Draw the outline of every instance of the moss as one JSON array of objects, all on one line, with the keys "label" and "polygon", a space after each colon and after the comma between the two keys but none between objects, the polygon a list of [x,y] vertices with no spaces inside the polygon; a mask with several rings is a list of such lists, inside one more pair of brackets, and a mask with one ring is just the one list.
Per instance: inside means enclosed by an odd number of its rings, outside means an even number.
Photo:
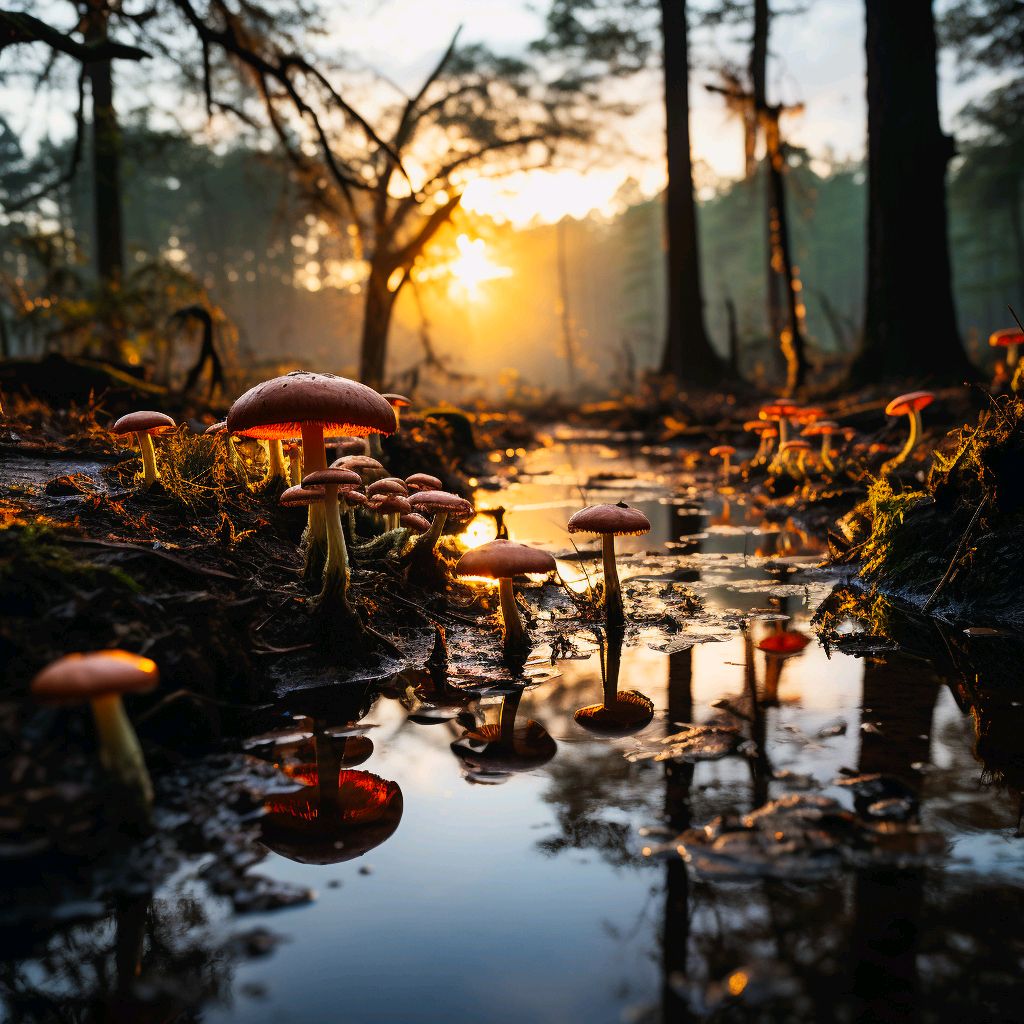
[{"label": "moss", "polygon": [[935,593],[934,609],[949,618],[1024,623],[1024,610],[1019,603],[1019,582],[1024,571],[1024,401],[1013,395],[997,399],[974,423],[949,433],[936,449],[922,487],[902,488],[883,479],[873,481],[864,502],[839,522],[831,537],[833,561],[859,564],[860,581],[870,590],[922,605]]}]

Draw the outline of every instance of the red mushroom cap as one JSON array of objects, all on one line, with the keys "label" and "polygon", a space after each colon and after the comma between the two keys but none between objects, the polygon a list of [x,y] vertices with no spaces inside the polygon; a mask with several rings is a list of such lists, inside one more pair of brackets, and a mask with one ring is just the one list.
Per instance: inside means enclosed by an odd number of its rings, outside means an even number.
[{"label": "red mushroom cap", "polygon": [[406,484],[400,478],[388,477],[374,482],[368,485],[366,489],[366,495],[371,496],[383,494],[396,494],[405,496],[409,493]]},{"label": "red mushroom cap", "polygon": [[579,532],[604,535],[626,536],[647,534],[651,528],[650,520],[643,512],[620,501],[616,504],[600,504],[587,507],[573,514],[566,525],[570,533]]},{"label": "red mushroom cap", "polygon": [[296,507],[309,505],[323,501],[324,495],[322,488],[307,488],[297,485],[288,488],[280,494],[279,504],[285,507]]},{"label": "red mushroom cap", "polygon": [[784,631],[768,635],[757,644],[758,648],[766,653],[786,655],[799,653],[806,648],[810,641],[808,637],[798,632],[792,631]]},{"label": "red mushroom cap", "polygon": [[548,552],[506,540],[494,540],[471,550],[462,555],[456,566],[456,573],[461,576],[474,576],[498,579],[509,578],[522,574],[547,573],[555,569],[555,559]]},{"label": "red mushroom cap", "polygon": [[368,507],[374,511],[387,514],[408,514],[412,512],[412,506],[408,498],[401,494],[385,494],[372,495],[367,502]]},{"label": "red mushroom cap", "polygon": [[149,692],[159,683],[159,669],[151,659],[118,649],[111,649],[95,652],[70,654],[56,660],[39,672],[31,682],[31,691],[36,698],[45,703],[75,703],[107,696]]},{"label": "red mushroom cap", "polygon": [[326,435],[364,436],[373,433],[391,434],[397,429],[394,411],[382,396],[362,383],[331,374],[296,371],[256,385],[235,401],[228,413],[227,424],[231,432],[251,437],[272,440],[293,438],[301,435],[302,424],[319,424]]},{"label": "red mushroom cap", "polygon": [[989,338],[989,345],[995,347],[1007,347],[1024,344],[1024,333],[1019,328],[1013,327],[998,330],[992,333]]},{"label": "red mushroom cap", "polygon": [[138,433],[159,434],[175,427],[176,423],[171,417],[159,412],[150,410],[142,410],[121,416],[109,429],[111,433],[118,434]]},{"label": "red mushroom cap", "polygon": [[733,455],[736,451],[735,447],[728,445],[718,445],[709,449],[709,456],[718,457],[725,455]]},{"label": "red mushroom cap", "polygon": [[390,393],[386,393],[381,396],[393,407],[404,408],[411,406],[412,402],[408,397],[398,394]]},{"label": "red mushroom cap", "polygon": [[840,428],[836,422],[829,420],[817,420],[806,427],[801,431],[801,435],[807,437],[820,436],[825,435],[829,436],[838,432]]},{"label": "red mushroom cap", "polygon": [[765,404],[759,411],[759,418],[764,419],[778,420],[791,417],[800,411],[800,406],[788,400],[778,400]]},{"label": "red mushroom cap", "polygon": [[904,415],[923,408],[931,404],[934,400],[934,393],[927,391],[914,391],[894,398],[886,407],[885,411],[887,415],[892,416]]}]

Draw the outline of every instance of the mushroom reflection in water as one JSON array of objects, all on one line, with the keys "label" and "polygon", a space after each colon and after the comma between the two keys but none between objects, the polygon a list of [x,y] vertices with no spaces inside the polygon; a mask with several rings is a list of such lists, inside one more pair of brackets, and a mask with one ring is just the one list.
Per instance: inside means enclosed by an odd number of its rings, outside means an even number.
[{"label": "mushroom reflection in water", "polygon": [[312,864],[332,864],[351,860],[382,844],[396,831],[402,816],[403,798],[399,785],[369,772],[347,769],[326,771],[322,765],[308,765],[289,770],[289,774],[304,786],[298,792],[273,796],[265,802],[261,841],[274,852],[296,862]]},{"label": "mushroom reflection in water", "polygon": [[772,632],[756,645],[766,656],[765,679],[763,705],[769,706],[778,704],[778,691],[783,664],[789,658],[801,653],[810,643],[810,637],[795,630],[786,630],[783,619],[778,619]]},{"label": "mushroom reflection in water", "polygon": [[603,703],[583,707],[574,712],[574,721],[582,728],[596,735],[610,737],[624,737],[640,731],[652,721],[654,713],[654,704],[647,696],[634,690],[619,691],[618,686],[621,662],[622,636],[613,634],[609,639],[606,664],[602,664],[603,686]]},{"label": "mushroom reflection in water", "polygon": [[516,720],[522,694],[518,692],[502,697],[498,723],[481,725],[467,732],[451,744],[451,749],[464,764],[468,781],[482,783],[503,783],[513,774],[530,771],[545,764],[555,756],[557,744],[542,724],[530,719],[517,725]]}]

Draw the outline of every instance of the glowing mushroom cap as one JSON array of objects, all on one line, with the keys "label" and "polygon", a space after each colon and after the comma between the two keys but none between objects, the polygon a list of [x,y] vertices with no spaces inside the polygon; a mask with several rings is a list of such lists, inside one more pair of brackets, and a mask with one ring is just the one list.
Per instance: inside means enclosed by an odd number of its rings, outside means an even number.
[{"label": "glowing mushroom cap", "polygon": [[387,477],[367,485],[366,492],[368,496],[372,496],[380,494],[396,494],[404,496],[408,494],[408,489],[404,481],[400,479],[392,477]]},{"label": "glowing mushroom cap", "polygon": [[438,490],[416,491],[409,499],[413,510],[422,514],[433,514],[442,512],[455,519],[467,518],[475,513],[473,506],[468,500],[452,493]]},{"label": "glowing mushroom cap", "polygon": [[495,540],[470,550],[461,556],[456,566],[456,572],[461,576],[483,577],[497,579],[510,578],[522,574],[543,574],[555,569],[555,560],[548,552],[506,540]]},{"label": "glowing mushroom cap", "polygon": [[407,477],[405,482],[410,491],[435,490],[442,490],[442,481],[438,478],[429,474],[423,473],[416,473]]},{"label": "glowing mushroom cap", "polygon": [[818,420],[809,424],[801,431],[801,435],[805,437],[823,436],[830,436],[836,433],[840,430],[839,426],[835,421],[827,420]]},{"label": "glowing mushroom cap", "polygon": [[400,522],[400,526],[408,529],[415,533],[420,534],[427,532],[430,527],[430,523],[425,517],[414,512],[401,515]]},{"label": "glowing mushroom cap", "polygon": [[780,400],[768,403],[761,407],[759,411],[759,418],[766,420],[778,420],[788,418],[796,414],[800,411],[800,406],[788,400]]},{"label": "glowing mushroom cap", "polygon": [[53,662],[38,673],[31,683],[31,692],[41,703],[70,704],[109,696],[149,692],[159,683],[159,669],[151,659],[118,649],[65,655]]},{"label": "glowing mushroom cap", "polygon": [[886,414],[890,416],[906,415],[924,408],[932,403],[935,397],[933,393],[928,391],[913,391],[897,397],[890,401],[885,410]]},{"label": "glowing mushroom cap", "polygon": [[743,430],[746,431],[758,433],[762,433],[770,428],[768,422],[761,420],[751,420],[743,423]]},{"label": "glowing mushroom cap", "polygon": [[643,512],[620,501],[616,504],[600,504],[587,507],[573,514],[568,521],[567,528],[570,533],[580,532],[603,535],[628,536],[647,534],[651,528],[650,520]]},{"label": "glowing mushroom cap", "polygon": [[412,405],[412,401],[408,397],[398,394],[390,393],[386,393],[381,396],[394,408],[406,408]]},{"label": "glowing mushroom cap", "polygon": [[1016,327],[999,329],[992,333],[989,338],[989,344],[993,347],[1009,347],[1024,344],[1024,332]]},{"label": "glowing mushroom cap", "polygon": [[810,423],[824,418],[826,414],[824,408],[814,406],[802,407],[792,414],[791,418],[799,423]]},{"label": "glowing mushroom cap", "polygon": [[328,468],[326,469],[313,471],[304,476],[301,483],[303,488],[320,487],[332,484],[337,485],[339,489],[346,490],[362,487],[362,479],[357,472],[341,468]]},{"label": "glowing mushroom cap", "polygon": [[176,423],[171,417],[159,412],[150,410],[142,410],[121,416],[109,429],[111,433],[118,434],[138,433],[159,434],[175,427]]},{"label": "glowing mushroom cap", "polygon": [[713,447],[709,451],[709,455],[716,457],[735,454],[736,448],[730,445],[718,445]]},{"label": "glowing mushroom cap", "polygon": [[324,497],[323,490],[319,488],[311,489],[296,485],[288,488],[280,494],[279,504],[285,507],[296,507],[305,506],[323,501]]},{"label": "glowing mushroom cap", "polygon": [[327,436],[363,436],[373,433],[391,434],[398,428],[391,405],[378,393],[360,382],[326,373],[296,371],[256,385],[236,400],[227,414],[227,425],[231,432],[246,436],[272,440],[293,438],[301,435],[303,424],[318,424]]}]

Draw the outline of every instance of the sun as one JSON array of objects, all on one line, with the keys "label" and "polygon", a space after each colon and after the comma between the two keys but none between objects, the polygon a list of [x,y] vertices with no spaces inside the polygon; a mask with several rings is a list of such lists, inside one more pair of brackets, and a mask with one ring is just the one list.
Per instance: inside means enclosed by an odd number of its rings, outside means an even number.
[{"label": "sun", "polygon": [[441,269],[451,277],[451,290],[467,301],[479,301],[483,296],[482,285],[489,281],[511,277],[512,269],[499,265],[489,256],[486,244],[483,239],[470,239],[466,234],[460,234],[456,239],[457,255]]}]

